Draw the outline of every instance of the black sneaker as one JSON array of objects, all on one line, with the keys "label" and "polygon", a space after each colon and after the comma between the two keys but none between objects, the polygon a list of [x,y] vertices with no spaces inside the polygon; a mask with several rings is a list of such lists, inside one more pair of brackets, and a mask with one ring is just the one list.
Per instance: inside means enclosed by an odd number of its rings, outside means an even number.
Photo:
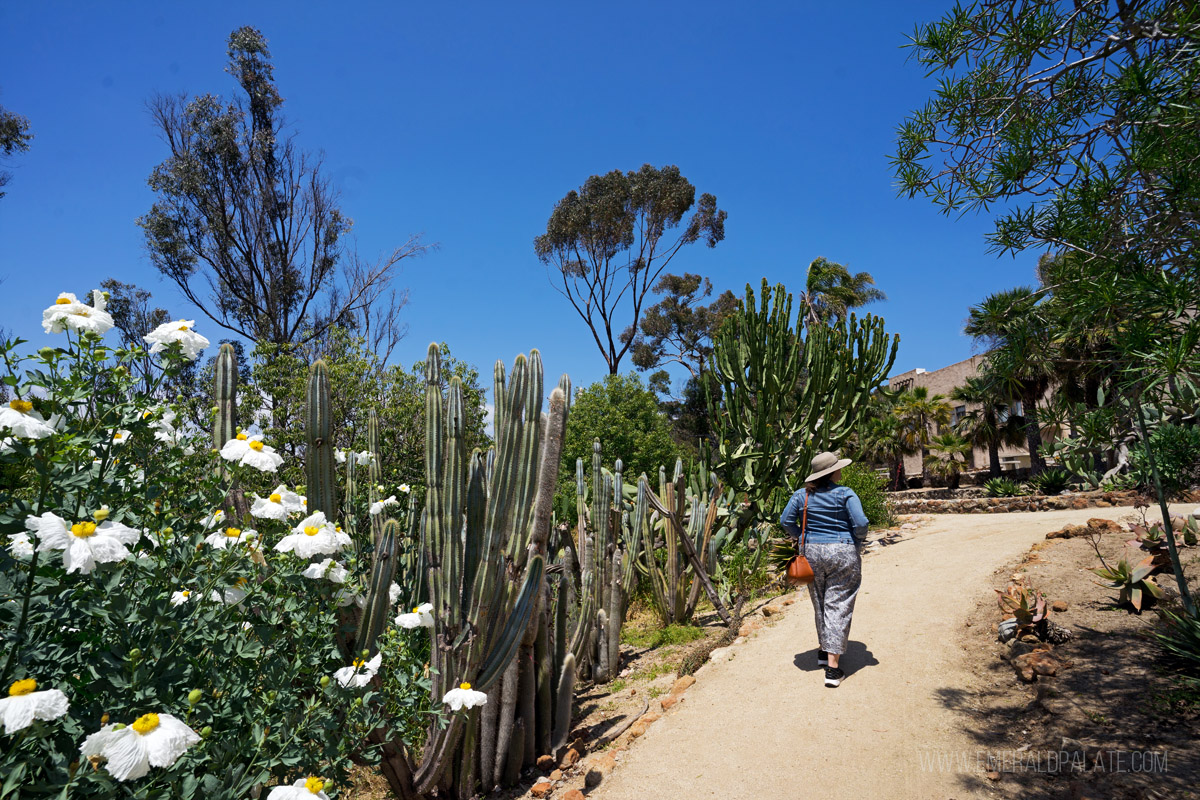
[{"label": "black sneaker", "polygon": [[825,672],[825,686],[831,688],[838,687],[845,674],[840,668],[832,667],[826,667]]},{"label": "black sneaker", "polygon": [[817,657],[817,666],[822,667],[828,666],[828,656],[826,652],[819,649]]}]

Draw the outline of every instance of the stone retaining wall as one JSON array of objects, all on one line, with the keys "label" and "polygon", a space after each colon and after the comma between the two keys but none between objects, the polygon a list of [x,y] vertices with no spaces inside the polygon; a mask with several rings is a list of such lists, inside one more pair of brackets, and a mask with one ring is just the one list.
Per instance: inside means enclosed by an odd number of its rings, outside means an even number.
[{"label": "stone retaining wall", "polygon": [[1110,491],[1074,493],[1055,496],[1032,495],[1002,498],[921,499],[917,500],[887,500],[894,514],[975,513],[1004,513],[1009,512],[1078,509],[1093,507],[1131,506],[1139,493],[1132,491]]}]

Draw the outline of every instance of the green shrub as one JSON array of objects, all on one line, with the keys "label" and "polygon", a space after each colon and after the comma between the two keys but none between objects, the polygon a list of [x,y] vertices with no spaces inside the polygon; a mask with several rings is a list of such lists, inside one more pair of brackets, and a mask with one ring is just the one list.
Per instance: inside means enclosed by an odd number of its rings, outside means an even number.
[{"label": "green shrub", "polygon": [[1028,484],[1031,489],[1045,495],[1051,496],[1061,494],[1068,486],[1070,482],[1070,474],[1064,470],[1058,469],[1050,469],[1030,478]]},{"label": "green shrub", "polygon": [[861,502],[866,515],[872,528],[890,527],[895,520],[887,503],[886,487],[887,479],[868,466],[856,462],[843,469],[840,484],[854,490]]},{"label": "green shrub", "polygon": [[[1163,490],[1168,499],[1176,499],[1200,482],[1200,427],[1163,424],[1150,434],[1150,445],[1153,451]],[[1146,491],[1153,492],[1153,481],[1145,446],[1140,443],[1132,448],[1130,454],[1130,473]]]},{"label": "green shrub", "polygon": [[[382,638],[380,675],[359,688],[335,674],[357,656],[342,646],[355,623],[354,597],[370,564],[369,541],[354,541],[321,527],[341,551],[310,560],[275,548],[306,513],[300,498],[292,498],[289,518],[214,519],[233,482],[270,475],[220,458],[206,433],[174,427],[175,411],[160,403],[165,382],[187,365],[177,346],[170,346],[145,387],[135,368],[149,356],[145,349],[111,350],[97,332],[79,333],[69,321],[66,332],[34,356],[18,356],[19,340],[0,344],[4,380],[16,393],[0,421],[0,464],[28,478],[21,485],[0,487],[0,628],[0,696],[4,702],[40,702],[43,714],[30,724],[0,732],[1,795],[22,797],[115,797],[242,798],[269,784],[318,776],[343,783],[352,757],[375,758],[364,746],[368,733],[380,727],[418,743],[428,720],[428,683],[406,633],[391,630]],[[157,747],[169,738],[177,746],[150,766],[119,759],[120,747]],[[98,298],[94,307],[64,299],[47,311],[101,322],[107,317]],[[340,584],[314,564],[335,557],[343,560]],[[90,766],[81,746],[106,741]],[[260,451],[247,440],[246,449],[270,455],[270,440]]]}]

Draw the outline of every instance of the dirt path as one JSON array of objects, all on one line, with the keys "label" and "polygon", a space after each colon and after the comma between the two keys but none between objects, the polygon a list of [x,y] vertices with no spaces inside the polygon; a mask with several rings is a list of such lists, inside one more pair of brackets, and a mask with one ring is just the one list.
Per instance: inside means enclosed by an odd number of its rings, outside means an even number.
[{"label": "dirt path", "polygon": [[1094,517],[1119,518],[1131,513],[1129,508],[984,515],[937,515],[913,532],[910,538],[867,555],[848,653],[841,663],[849,676],[837,690],[826,689],[816,665],[816,644],[808,595],[791,606],[781,621],[736,647],[732,661],[706,665],[678,708],[656,723],[623,754],[616,769],[588,795],[591,800],[648,800],[671,798],[868,800],[872,798],[969,798],[993,796],[985,776],[975,765],[979,746],[964,732],[961,718],[941,698],[969,693],[976,679],[965,666],[957,637],[993,571],[1015,560],[1050,531]]}]

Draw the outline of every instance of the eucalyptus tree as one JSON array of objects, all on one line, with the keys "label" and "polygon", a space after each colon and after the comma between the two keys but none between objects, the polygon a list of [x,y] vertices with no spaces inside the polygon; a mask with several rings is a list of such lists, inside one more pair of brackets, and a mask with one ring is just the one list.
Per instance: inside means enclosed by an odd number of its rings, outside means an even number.
[{"label": "eucalyptus tree", "polygon": [[[28,143],[34,137],[30,132],[30,123],[25,117],[0,106],[0,157],[6,158],[17,152],[24,152],[28,150]],[[11,178],[11,173],[0,170],[0,199],[6,195],[3,189],[8,183]]]},{"label": "eucalyptus tree", "polygon": [[638,329],[647,296],[682,248],[702,240],[710,249],[723,240],[726,211],[718,209],[715,195],[704,193],[697,201],[695,188],[674,165],[658,168],[645,164],[639,171],[615,171],[589,177],[578,190],[572,190],[555,204],[544,233],[533,240],[536,256],[549,269],[552,284],[569,302],[588,327],[612,375],[619,374],[621,361],[634,345],[634,336],[623,333]]},{"label": "eucalyptus tree", "polygon": [[402,261],[427,250],[416,235],[375,262],[360,257],[348,243],[353,221],[339,209],[337,194],[322,171],[322,159],[300,150],[287,126],[266,40],[256,28],[241,27],[229,35],[227,71],[235,78],[246,97],[229,102],[210,94],[194,97],[158,96],[149,103],[152,118],[171,155],[153,170],[147,183],[157,196],[149,212],[139,220],[152,264],[214,323],[237,335],[276,346],[297,345],[321,338],[334,325],[350,328],[366,339],[385,361],[404,330],[396,315],[407,295],[390,287]]}]

